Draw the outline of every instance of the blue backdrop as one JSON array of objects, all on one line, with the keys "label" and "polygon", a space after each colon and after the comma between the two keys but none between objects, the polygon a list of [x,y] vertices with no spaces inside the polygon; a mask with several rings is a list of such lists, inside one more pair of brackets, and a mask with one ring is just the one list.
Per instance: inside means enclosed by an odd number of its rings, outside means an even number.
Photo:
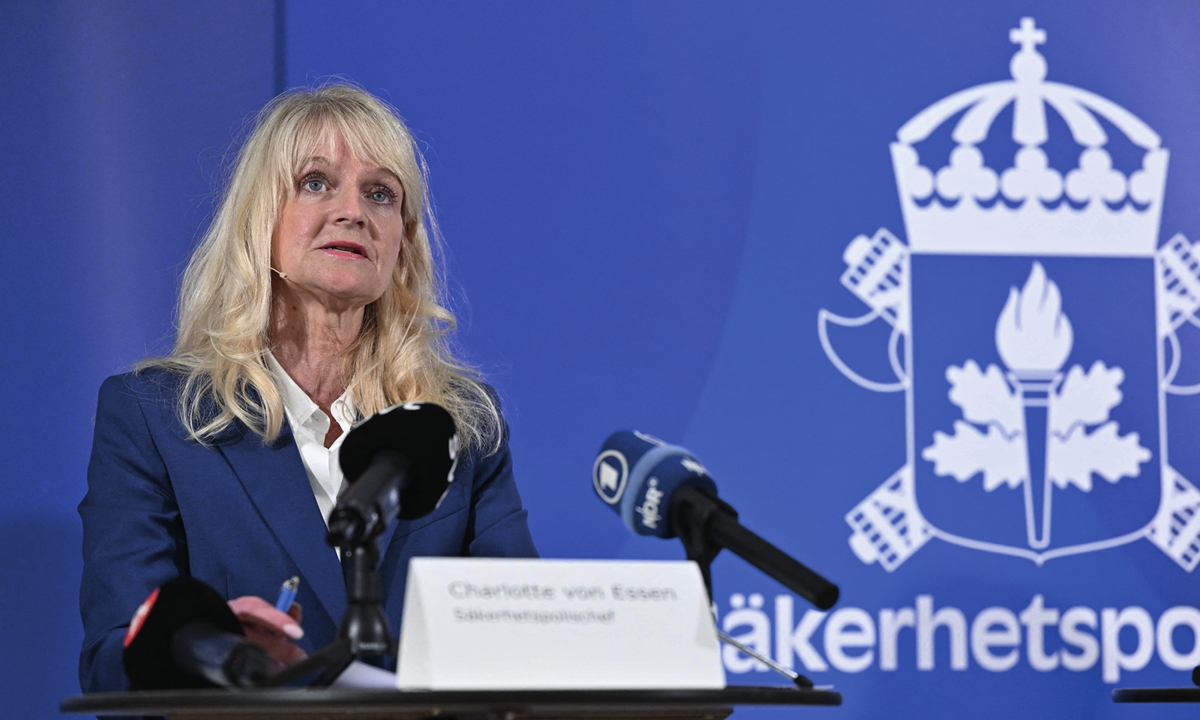
[{"label": "blue backdrop", "polygon": [[[797,3],[326,3],[295,0],[284,3],[6,3],[0,11],[7,102],[0,109],[0,141],[11,175],[0,209],[12,233],[0,272],[7,332],[0,541],[7,555],[0,692],[14,717],[54,717],[57,698],[77,691],[79,519],[96,389],[103,378],[169,346],[174,294],[182,263],[208,217],[223,155],[245,119],[279,89],[343,74],[396,104],[426,147],[465,352],[500,390],[511,425],[518,477],[537,545],[547,557],[682,557],[677,544],[632,537],[592,494],[588,475],[597,447],[611,431],[632,426],[694,449],[748,525],[842,585],[841,609],[823,616],[735,558],[721,556],[713,568],[724,629],[845,694],[842,717],[1125,717],[1135,710],[1111,705],[1111,687],[1187,684],[1200,626],[1195,574],[1200,447],[1192,440],[1200,407],[1186,386],[1200,381],[1196,311],[1200,288],[1187,251],[1200,234],[1200,7],[1187,2]],[[1073,334],[1038,406],[996,331],[1012,288],[1025,326],[1070,324]],[[783,682],[733,651],[724,655],[730,683]],[[945,97],[992,82],[927,124],[907,122]],[[1136,708],[1138,715],[1185,716],[1183,708]],[[995,114],[969,128],[968,115],[991,102]],[[1009,38],[1025,16],[1037,24]],[[1049,67],[1042,84],[1033,52]]]}]

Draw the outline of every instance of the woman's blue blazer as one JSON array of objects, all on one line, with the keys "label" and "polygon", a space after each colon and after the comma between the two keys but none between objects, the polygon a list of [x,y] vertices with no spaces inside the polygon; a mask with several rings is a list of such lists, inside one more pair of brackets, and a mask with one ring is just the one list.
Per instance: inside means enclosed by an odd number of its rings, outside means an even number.
[{"label": "woman's blue blazer", "polygon": [[[129,688],[122,666],[122,645],[127,626],[136,609],[156,587],[177,576],[190,576],[206,582],[229,599],[252,594],[273,602],[283,581],[297,574],[301,579],[297,601],[302,605],[305,636],[299,643],[309,653],[332,641],[346,606],[345,584],[338,556],[325,540],[325,526],[292,435],[286,424],[279,438],[270,445],[238,423],[208,447],[188,439],[176,413],[180,376],[153,370],[107,378],[100,389],[93,447],[88,472],[88,491],[79,508],[83,524],[84,565],[80,597],[85,636],[80,661],[80,682],[84,692],[116,691]],[[409,558],[417,556],[537,556],[514,480],[507,439],[497,453],[462,456],[447,495],[434,513],[416,520],[392,522],[380,539],[382,586],[385,610],[393,631],[399,632]]]}]

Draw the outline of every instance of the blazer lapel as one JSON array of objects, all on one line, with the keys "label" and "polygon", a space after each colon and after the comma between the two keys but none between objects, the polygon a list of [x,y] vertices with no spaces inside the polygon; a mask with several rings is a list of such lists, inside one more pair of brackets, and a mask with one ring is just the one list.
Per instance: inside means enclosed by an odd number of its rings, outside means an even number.
[{"label": "blazer lapel", "polygon": [[376,540],[376,546],[379,550],[380,564],[382,564],[382,559],[389,549],[391,541],[396,531],[399,520],[394,520],[388,524],[380,535]]},{"label": "blazer lapel", "polygon": [[334,549],[324,542],[325,525],[290,430],[285,423],[281,436],[272,444],[264,446],[257,435],[242,427],[239,435],[218,446],[237,475],[265,522],[293,561],[328,613],[335,627],[339,625],[346,608],[346,589],[340,563]]}]

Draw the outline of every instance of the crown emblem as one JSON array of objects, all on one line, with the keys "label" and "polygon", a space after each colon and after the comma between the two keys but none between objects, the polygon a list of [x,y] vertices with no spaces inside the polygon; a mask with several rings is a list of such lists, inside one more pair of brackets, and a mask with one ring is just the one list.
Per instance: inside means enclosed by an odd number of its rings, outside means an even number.
[{"label": "crown emblem", "polygon": [[[1046,42],[1046,33],[1027,17],[1010,34],[1010,41],[1020,46],[1010,63],[1012,79],[980,85],[957,92],[929,106],[901,127],[891,152],[910,248],[915,252],[967,254],[1031,254],[1081,256],[1153,256],[1156,250],[1168,155],[1156,133],[1135,115],[1101,96],[1073,86],[1047,81],[1047,63],[1036,47]],[[1065,121],[1075,143],[1083,147],[1077,167],[1063,174],[1050,166],[1043,147],[1049,138],[1046,118],[1047,106]],[[1019,147],[1009,168],[988,168],[978,145],[986,139],[998,115],[1009,106],[1013,106],[1012,139]],[[1108,135],[1098,117],[1104,119],[1144,151],[1141,167],[1127,176],[1114,167],[1107,149]],[[947,166],[935,169],[923,165],[915,146],[957,116],[952,135],[955,144]]]}]

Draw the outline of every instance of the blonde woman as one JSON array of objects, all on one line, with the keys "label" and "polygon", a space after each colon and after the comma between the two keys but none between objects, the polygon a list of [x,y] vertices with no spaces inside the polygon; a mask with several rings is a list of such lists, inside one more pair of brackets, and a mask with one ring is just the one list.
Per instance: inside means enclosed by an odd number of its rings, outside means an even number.
[{"label": "blonde woman", "polygon": [[[155,587],[178,575],[197,577],[225,595],[251,638],[263,645],[280,664],[294,661],[333,640],[346,604],[340,559],[324,540],[327,521],[343,482],[337,461],[341,440],[356,420],[409,399],[436,402],[451,411],[465,448],[447,498],[435,512],[423,519],[393,523],[380,540],[385,611],[393,628],[399,628],[408,559],[428,555],[537,556],[514,482],[502,418],[491,391],[449,351],[446,337],[454,318],[439,302],[439,282],[430,239],[437,235],[427,195],[423,164],[409,131],[388,106],[359,88],[339,84],[283,95],[266,106],[239,154],[215,220],[187,265],[179,302],[179,330],[172,355],[143,362],[136,372],[107,379],[101,388],[86,496],[79,507],[84,527],[84,569],[80,603],[86,634],[80,664],[81,686],[88,692],[127,689],[121,656],[124,631],[137,607]],[[297,603],[285,614],[267,602],[293,574],[302,577]]]}]

